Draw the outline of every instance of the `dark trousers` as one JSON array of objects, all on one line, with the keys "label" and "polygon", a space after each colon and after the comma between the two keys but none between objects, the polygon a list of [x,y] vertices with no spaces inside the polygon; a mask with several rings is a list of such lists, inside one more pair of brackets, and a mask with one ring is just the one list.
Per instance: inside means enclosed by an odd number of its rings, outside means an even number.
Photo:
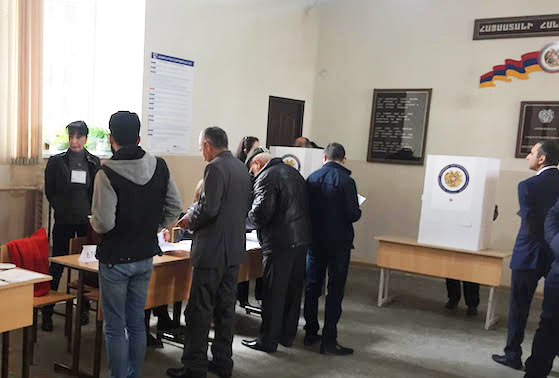
[{"label": "dark trousers", "polygon": [[184,351],[183,352],[182,361],[192,377],[207,377],[208,359],[207,355],[209,330],[213,318],[215,334],[211,349],[214,362],[220,371],[225,372],[232,371],[233,366],[232,353],[232,346],[234,330],[235,314],[236,290],[238,271],[238,265],[226,267],[212,268],[202,268],[194,267],[192,273],[192,282],[188,304],[185,313],[187,327]]},{"label": "dark trousers", "polygon": [[292,343],[296,335],[300,311],[304,277],[305,273],[305,255],[306,247],[297,247],[292,249],[264,251],[263,256],[263,289],[262,312],[262,321],[260,330],[259,341],[268,348],[273,349],[277,348],[278,342],[288,345]]},{"label": "dark trousers", "polygon": [[[69,239],[76,237],[82,237],[86,235],[88,230],[88,224],[63,224],[55,223],[52,235],[53,240],[52,255],[54,257],[68,255],[69,247]],[[59,264],[51,263],[50,265],[49,272],[52,277],[51,284],[51,290],[57,291],[64,267]],[[53,311],[53,306],[46,306],[42,309],[43,315],[51,315]],[[88,311],[88,302],[82,306],[84,312]]]},{"label": "dark trousers", "polygon": [[312,335],[317,334],[319,329],[318,314],[318,300],[320,296],[325,278],[326,270],[328,270],[328,281],[324,320],[324,325],[322,335],[322,339],[324,343],[336,343],[337,339],[337,324],[341,316],[342,310],[342,301],[344,296],[345,286],[350,258],[350,248],[336,248],[336,246],[321,246],[313,245],[313,248],[308,250],[307,259],[307,281],[305,293],[304,315],[306,323],[305,328],[307,334]]},{"label": "dark trousers", "polygon": [[[462,283],[465,302],[468,307],[472,307],[477,308],[480,302],[479,289],[480,285],[477,283],[462,281]],[[461,281],[447,278],[446,280],[446,284],[449,302],[456,303],[460,301],[461,296],[461,292],[460,283]]]},{"label": "dark trousers", "polygon": [[522,353],[521,345],[523,341],[526,324],[529,314],[530,306],[539,280],[545,274],[537,270],[512,270],[510,302],[509,306],[508,325],[507,343],[504,352],[510,359],[515,360],[521,359]]},{"label": "dark trousers", "polygon": [[540,378],[547,377],[552,368],[554,358],[559,352],[559,288],[545,286],[544,291],[543,310],[541,316],[539,326],[534,337],[531,355],[526,362],[526,378]]},{"label": "dark trousers", "polygon": [[[245,281],[243,282],[239,282],[237,286],[237,298],[241,304],[248,303],[249,293],[249,281]],[[262,300],[262,277],[255,279],[255,300]]]}]

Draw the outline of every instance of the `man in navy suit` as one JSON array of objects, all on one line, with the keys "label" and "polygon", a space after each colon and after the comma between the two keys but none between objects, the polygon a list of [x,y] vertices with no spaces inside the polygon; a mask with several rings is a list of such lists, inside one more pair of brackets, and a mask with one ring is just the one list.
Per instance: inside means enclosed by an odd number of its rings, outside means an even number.
[{"label": "man in navy suit", "polygon": [[555,357],[559,352],[559,200],[549,211],[545,221],[545,238],[549,245],[555,258],[550,270],[545,280],[544,297],[541,316],[539,326],[534,337],[531,356],[526,360],[526,378],[540,378],[547,377],[553,365],[553,361]]},{"label": "man in navy suit", "polygon": [[505,355],[492,355],[494,361],[518,370],[522,370],[522,351],[521,347],[531,302],[539,279],[546,276],[552,261],[552,254],[549,247],[544,238],[544,221],[548,211],[555,203],[559,197],[559,173],[557,166],[559,159],[559,147],[556,143],[545,141],[534,145],[526,158],[531,170],[537,171],[536,175],[519,183],[518,192],[520,209],[518,214],[521,218],[521,224],[514,247],[510,267],[512,271],[507,343],[504,350]]}]

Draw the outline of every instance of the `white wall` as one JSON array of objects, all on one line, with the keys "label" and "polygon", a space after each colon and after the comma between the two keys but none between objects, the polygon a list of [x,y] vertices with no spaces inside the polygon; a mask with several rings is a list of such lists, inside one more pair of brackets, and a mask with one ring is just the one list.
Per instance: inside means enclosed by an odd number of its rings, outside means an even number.
[{"label": "white wall", "polygon": [[147,0],[146,7],[145,66],[144,70],[143,139],[147,128],[147,101],[149,89],[149,62],[151,51],[194,61],[194,82],[192,127],[189,144],[189,155],[198,155],[198,134],[206,127],[216,125],[225,129],[228,133],[231,149],[235,149],[243,136],[253,135],[265,142],[266,135],[269,95],[305,100],[304,133],[310,128],[312,111],[318,35],[318,20],[316,8],[310,9],[312,0],[238,0],[234,1],[218,0]]},{"label": "white wall", "polygon": [[528,2],[469,0],[348,0],[321,2],[319,46],[311,139],[322,145],[334,140],[346,146],[359,191],[367,195],[363,218],[357,225],[355,260],[376,262],[375,235],[388,234],[416,237],[417,233],[424,167],[416,167],[366,162],[373,88],[433,88],[425,154],[447,154],[494,157],[502,160],[502,170],[498,190],[498,199],[501,215],[495,224],[491,247],[506,250],[511,250],[518,227],[516,188],[517,183],[531,174],[523,160],[514,158],[520,102],[530,100],[559,100],[559,75],[537,72],[524,81],[514,79],[511,83],[498,82],[495,88],[478,89],[479,77],[508,58],[519,60],[522,54],[538,50],[558,37],[472,41],[474,18],[484,18],[559,13],[559,3],[555,0],[536,0]]}]

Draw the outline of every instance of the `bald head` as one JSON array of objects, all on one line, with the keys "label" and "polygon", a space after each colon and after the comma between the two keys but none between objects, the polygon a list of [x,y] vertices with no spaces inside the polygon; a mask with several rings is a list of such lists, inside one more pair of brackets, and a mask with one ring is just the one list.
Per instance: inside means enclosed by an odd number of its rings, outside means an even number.
[{"label": "bald head", "polygon": [[269,153],[263,152],[265,153],[260,153],[254,157],[251,161],[249,169],[254,175],[257,175],[268,162],[272,159],[272,155]]}]

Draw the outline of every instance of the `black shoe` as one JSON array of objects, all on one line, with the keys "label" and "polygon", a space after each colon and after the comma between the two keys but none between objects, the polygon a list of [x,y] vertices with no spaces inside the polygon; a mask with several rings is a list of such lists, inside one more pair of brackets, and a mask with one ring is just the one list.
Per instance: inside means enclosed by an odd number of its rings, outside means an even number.
[{"label": "black shoe", "polygon": [[304,345],[307,346],[312,346],[316,344],[317,342],[321,341],[321,335],[315,334],[306,334],[304,338]]},{"label": "black shoe", "polygon": [[252,349],[262,351],[268,353],[272,353],[276,352],[277,348],[277,345],[274,349],[274,347],[268,347],[262,344],[258,339],[253,339],[255,340],[243,340],[241,341],[242,345],[243,345]]},{"label": "black shoe", "polygon": [[468,307],[467,312],[466,311],[467,316],[476,316],[478,313],[477,307]]},{"label": "black shoe", "polygon": [[353,354],[354,350],[353,349],[344,347],[336,343],[331,344],[327,344],[323,343],[321,343],[320,352],[322,354],[327,354],[343,356],[344,355],[349,355]]},{"label": "black shoe", "polygon": [[228,378],[232,376],[232,372],[230,371],[226,371],[213,361],[210,361],[208,365],[208,371],[209,371],[214,374],[221,378]]},{"label": "black shoe", "polygon": [[492,357],[493,360],[498,363],[509,367],[518,370],[522,370],[523,368],[522,362],[520,359],[516,360],[511,359],[505,355],[501,355],[493,354]]},{"label": "black shoe", "polygon": [[42,330],[46,332],[52,332],[53,330],[53,328],[52,315],[44,315],[43,313],[42,322]]},{"label": "black shoe", "polygon": [[457,309],[458,303],[459,302],[451,301],[450,300],[446,303],[445,308],[449,310],[453,310]]},{"label": "black shoe", "polygon": [[89,324],[89,311],[82,311],[80,315],[80,321],[82,326]]},{"label": "black shoe", "polygon": [[150,347],[158,349],[160,349],[164,348],[163,344],[161,340],[154,337],[151,333],[147,333],[147,346]]},{"label": "black shoe", "polygon": [[246,306],[250,306],[250,303],[247,301],[243,301],[239,300],[239,305],[241,308],[245,308]]}]

